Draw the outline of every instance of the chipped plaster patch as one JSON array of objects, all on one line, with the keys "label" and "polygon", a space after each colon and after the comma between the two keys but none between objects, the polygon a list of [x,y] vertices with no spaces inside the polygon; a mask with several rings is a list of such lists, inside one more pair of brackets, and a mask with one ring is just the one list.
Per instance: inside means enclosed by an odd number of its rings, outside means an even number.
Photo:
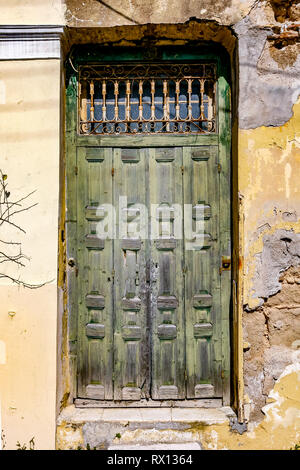
[{"label": "chipped plaster patch", "polygon": [[274,387],[270,392],[267,399],[273,401],[262,408],[263,413],[266,415],[265,421],[268,422],[272,421],[275,427],[280,426],[289,427],[300,418],[300,398],[298,401],[299,405],[297,409],[295,406],[290,406],[284,410],[284,406],[288,400],[293,400],[289,395],[289,384],[283,385],[283,378],[290,376],[291,382],[296,389],[296,383],[300,390],[300,351],[293,351],[292,358],[293,363],[288,365],[281,374]]},{"label": "chipped plaster patch", "polygon": [[297,379],[299,382],[300,385],[300,351],[297,351],[293,356],[293,363],[287,366],[281,374],[278,380],[279,381],[283,379],[284,377],[293,373],[296,373],[297,375]]},{"label": "chipped plaster patch", "polygon": [[214,450],[218,449],[218,433],[214,430],[213,429],[210,433],[210,441],[207,446],[209,450]]},{"label": "chipped plaster patch", "polygon": [[82,431],[81,427],[77,427],[64,422],[59,426],[57,427],[56,446],[57,450],[77,450],[83,446],[83,438]]}]

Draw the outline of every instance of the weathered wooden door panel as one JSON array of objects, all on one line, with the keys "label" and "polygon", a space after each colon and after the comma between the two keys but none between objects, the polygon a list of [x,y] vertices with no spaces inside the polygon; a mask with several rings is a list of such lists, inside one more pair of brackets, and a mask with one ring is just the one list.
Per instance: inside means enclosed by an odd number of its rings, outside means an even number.
[{"label": "weathered wooden door panel", "polygon": [[77,199],[78,221],[77,226],[78,248],[78,281],[80,288],[78,293],[79,329],[79,374],[78,392],[80,397],[99,399],[113,399],[112,379],[113,367],[113,293],[112,289],[113,251],[112,240],[97,237],[97,224],[104,219],[106,211],[105,204],[111,204],[112,198],[112,180],[111,176],[112,162],[112,149],[86,148],[77,149],[78,182]]},{"label": "weathered wooden door panel", "polygon": [[114,206],[119,219],[116,224],[118,236],[114,241],[114,266],[115,274],[114,281],[115,287],[114,298],[115,314],[114,337],[114,400],[138,400],[149,396],[149,373],[150,369],[148,300],[149,288],[146,277],[147,241],[141,232],[143,228],[141,224],[146,221],[144,210],[147,205],[147,188],[149,183],[148,179],[146,149],[114,149],[114,189],[113,196]]},{"label": "weathered wooden door panel", "polygon": [[[221,333],[220,284],[219,211],[219,185],[218,162],[218,146],[209,147],[183,148],[184,182],[184,201],[185,207],[192,207],[193,235],[191,243],[187,238],[185,244],[185,288],[186,344],[187,398],[202,398],[222,396],[221,363]],[[190,214],[185,214],[185,220],[190,220]]]},{"label": "weathered wooden door panel", "polygon": [[183,261],[183,232],[181,226],[183,205],[182,148],[173,148],[154,148],[149,150],[149,171],[150,179],[149,183],[151,211],[151,245],[150,252],[151,274],[151,301],[150,305],[151,313],[152,354],[152,399],[177,399],[185,397],[185,357],[184,302]]},{"label": "weathered wooden door panel", "polygon": [[151,397],[156,400],[222,397],[222,320],[220,294],[220,190],[218,145],[194,147],[132,148],[117,148],[83,147],[78,149],[78,205],[79,209],[78,228],[79,293],[79,316],[81,346],[79,388],[79,397],[106,400],[138,400]]}]

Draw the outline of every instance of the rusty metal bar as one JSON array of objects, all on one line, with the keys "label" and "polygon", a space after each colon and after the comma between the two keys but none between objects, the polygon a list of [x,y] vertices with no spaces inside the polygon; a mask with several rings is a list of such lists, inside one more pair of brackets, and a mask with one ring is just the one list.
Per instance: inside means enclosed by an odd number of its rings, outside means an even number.
[{"label": "rusty metal bar", "polygon": [[92,80],[90,83],[90,98],[91,102],[90,113],[90,119],[93,123],[94,119],[94,83]]},{"label": "rusty metal bar", "polygon": [[119,113],[118,101],[119,89],[119,82],[116,80],[114,83],[114,93],[115,99],[114,116],[114,121],[118,121]]},{"label": "rusty metal bar", "polygon": [[155,121],[155,81],[153,78],[151,81],[151,120]]},{"label": "rusty metal bar", "polygon": [[192,101],[191,103],[192,97],[192,79],[188,79],[188,120],[191,120],[192,118]]},{"label": "rusty metal bar", "polygon": [[128,121],[130,121],[130,100],[131,86],[130,80],[127,80],[126,83],[126,114],[125,114],[127,122]]},{"label": "rusty metal bar", "polygon": [[102,115],[102,119],[105,123],[106,119],[106,80],[103,80],[102,83]]},{"label": "rusty metal bar", "polygon": [[[79,73],[79,108],[78,112],[79,132],[85,134],[97,134],[130,133],[134,132],[143,133],[165,133],[172,132],[188,134],[193,133],[216,132],[216,104],[215,100],[216,76],[216,69],[214,64],[209,63],[204,65],[190,64],[145,64],[120,66],[105,65],[81,66]],[[112,83],[112,90],[114,97],[114,116],[109,119],[107,115],[108,82]],[[162,94],[163,116],[158,120],[157,108],[159,104],[159,99],[156,103],[157,83],[162,84]],[[137,82],[138,92],[138,112],[134,120],[132,114],[132,106],[136,102],[133,98],[133,84]],[[193,84],[195,80],[200,84],[199,99],[193,100],[192,96]],[[150,103],[150,113],[145,117],[143,110],[144,96]],[[95,118],[97,106],[102,106],[102,118]],[[174,98],[170,96],[170,82],[175,84],[175,91]],[[122,120],[120,109],[125,101],[125,115]],[[193,118],[193,106],[198,106],[198,113]],[[90,116],[88,120],[88,104],[90,100]],[[181,117],[181,106],[183,107],[185,118]],[[145,82],[149,82],[151,88],[144,86]],[[171,116],[171,103],[174,108]],[[121,82],[125,83],[124,87],[120,87]],[[182,88],[181,83],[188,83]],[[130,126],[135,123],[134,129]],[[182,101],[179,97],[183,94]],[[207,123],[203,127],[202,122]],[[161,124],[156,126],[156,122]]]},{"label": "rusty metal bar", "polygon": [[175,119],[178,120],[180,119],[180,106],[179,102],[180,90],[180,80],[176,80],[175,91],[176,98],[175,111]]},{"label": "rusty metal bar", "polygon": [[200,82],[200,115],[199,120],[203,121],[205,120],[204,109],[205,111],[204,104],[204,98],[205,84],[205,80],[201,79]]}]

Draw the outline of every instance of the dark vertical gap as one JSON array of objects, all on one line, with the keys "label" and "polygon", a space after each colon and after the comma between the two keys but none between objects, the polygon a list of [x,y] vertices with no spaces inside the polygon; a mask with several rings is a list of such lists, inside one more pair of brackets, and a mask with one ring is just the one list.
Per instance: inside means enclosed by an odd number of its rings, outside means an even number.
[{"label": "dark vertical gap", "polygon": [[185,160],[184,162],[184,157],[183,153],[185,148],[181,147],[181,167],[183,171],[181,176],[182,180],[182,260],[183,290],[182,294],[183,306],[183,312],[184,334],[184,385],[185,399],[187,396],[187,374],[186,369],[187,371],[186,362],[186,313],[185,290],[186,278],[185,251],[185,232],[184,228],[185,218],[184,201],[185,203],[184,197],[184,193],[185,189],[184,184],[184,173],[186,170],[184,166]]},{"label": "dark vertical gap", "polygon": [[[112,237],[112,268],[113,272],[112,281],[112,344],[112,386],[112,398],[114,401],[115,393],[115,379],[114,375],[115,369],[115,329],[116,317],[115,304],[116,306],[115,297],[116,294],[115,283],[115,239],[116,238]],[[112,206],[115,210],[115,193],[114,195],[115,189],[114,178],[113,173],[114,175],[114,157],[115,149],[111,147],[112,156],[111,160],[111,164],[112,168],[111,167],[112,189]],[[118,232],[114,234],[118,237]],[[116,212],[116,219],[117,219],[118,215]],[[116,220],[112,221],[116,224]],[[119,230],[119,226],[117,225],[117,226]]]},{"label": "dark vertical gap", "polygon": [[[81,371],[79,370],[80,360],[80,355],[79,344],[80,346],[79,335],[81,334],[79,320],[78,310],[77,309],[76,328],[76,361],[75,372],[76,376],[72,378],[72,382],[75,383],[75,398],[79,397],[79,382],[78,378]],[[77,272],[78,273],[79,266],[78,265],[78,260],[79,256],[78,249],[78,212],[80,209],[78,206],[78,188],[79,190],[77,175],[71,175],[76,181],[76,192],[75,196],[76,198],[76,219],[75,246],[74,253],[76,254]],[[75,168],[78,169],[79,168],[78,155],[78,147],[75,147]],[[78,306],[79,297],[78,292],[78,279],[76,279],[76,302]],[[68,180],[66,185],[67,197],[67,205],[69,201],[69,195]],[[69,237],[68,230],[67,232],[67,242],[71,245],[71,241]],[[68,311],[70,307],[70,297],[68,294]],[[70,155],[68,151],[66,158],[70,158]],[[75,311],[70,312],[73,318]],[[68,329],[70,328],[70,324],[68,321]],[[67,256],[68,251],[66,251]],[[68,278],[68,283],[70,281]]]}]

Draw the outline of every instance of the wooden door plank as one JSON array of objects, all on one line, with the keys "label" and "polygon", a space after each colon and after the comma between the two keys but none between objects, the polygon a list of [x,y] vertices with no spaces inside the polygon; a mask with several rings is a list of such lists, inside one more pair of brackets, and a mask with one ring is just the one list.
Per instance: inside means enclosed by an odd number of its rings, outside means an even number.
[{"label": "wooden door plank", "polygon": [[[231,196],[230,176],[231,170],[231,115],[230,111],[231,105],[230,87],[226,78],[226,72],[223,66],[218,80],[219,98],[219,108],[224,111],[219,113],[219,157],[220,179],[220,248],[221,256],[231,257],[231,206],[230,202]],[[221,309],[222,325],[221,329],[222,333],[222,366],[223,388],[223,401],[224,405],[230,405],[230,317],[231,279],[232,271],[230,266],[228,270],[221,270]]]},{"label": "wooden door plank", "polygon": [[[111,175],[112,161],[112,149],[99,149],[96,153],[102,158],[89,158],[90,152],[82,147],[78,151],[78,178],[79,182],[77,194],[78,216],[77,230],[78,240],[78,283],[80,287],[78,303],[79,321],[79,396],[83,398],[104,399],[108,400],[113,398],[112,368],[113,349],[112,344],[112,333],[113,327],[112,278],[112,239],[106,238],[102,229],[98,224],[104,221],[106,214],[105,204],[112,204],[112,179]],[[103,333],[96,336],[91,334],[92,327]],[[93,237],[101,243],[86,243]],[[91,211],[86,209],[94,207],[94,215],[90,216]]]},{"label": "wooden door plank", "polygon": [[[184,345],[185,339],[184,314],[183,277],[182,265],[183,247],[182,235],[174,231],[175,217],[182,206],[182,148],[174,148],[171,152],[174,157],[163,158],[161,149],[148,149],[150,182],[149,180],[150,195],[149,202],[153,204],[151,214],[151,248],[150,252],[151,266],[151,325],[152,347],[152,399],[181,399],[185,397],[184,375],[185,367],[185,360]],[[181,222],[181,214],[178,214]],[[179,235],[178,240],[174,237]]]},{"label": "wooden door plank", "polygon": [[76,135],[76,144],[79,146],[95,146],[119,148],[125,148],[127,147],[132,148],[170,147],[210,145],[218,145],[218,134],[184,135],[151,135],[147,136],[134,134],[136,135],[130,135],[124,136],[120,135],[106,136],[98,135],[100,136],[92,135],[88,136],[82,135]]},{"label": "wooden door plank", "polygon": [[[145,149],[134,149],[130,150],[114,149],[114,204],[119,215],[117,237],[114,242],[114,262],[115,276],[114,280],[115,290],[114,294],[115,310],[114,345],[114,400],[136,400],[149,396],[149,366],[150,362],[149,351],[148,316],[148,289],[146,283],[146,261],[147,241],[139,231],[141,224],[148,224],[147,216],[142,209],[142,205],[147,205],[145,188],[149,185],[146,179],[146,166]],[[121,222],[127,222],[129,226],[121,228]],[[121,196],[127,200],[120,200]]]},{"label": "wooden door plank", "polygon": [[[210,147],[206,149],[183,148],[184,185],[185,223],[186,237],[192,237],[188,232],[191,225],[191,218],[193,218],[193,234],[195,241],[190,243],[185,239],[185,293],[186,339],[187,398],[201,398],[218,396],[221,392],[218,385],[220,381],[214,372],[215,365],[220,355],[218,352],[221,341],[221,336],[219,331],[220,317],[219,250],[218,246],[219,232],[219,199],[217,163],[217,147]],[[199,217],[189,208],[198,208]]]}]

